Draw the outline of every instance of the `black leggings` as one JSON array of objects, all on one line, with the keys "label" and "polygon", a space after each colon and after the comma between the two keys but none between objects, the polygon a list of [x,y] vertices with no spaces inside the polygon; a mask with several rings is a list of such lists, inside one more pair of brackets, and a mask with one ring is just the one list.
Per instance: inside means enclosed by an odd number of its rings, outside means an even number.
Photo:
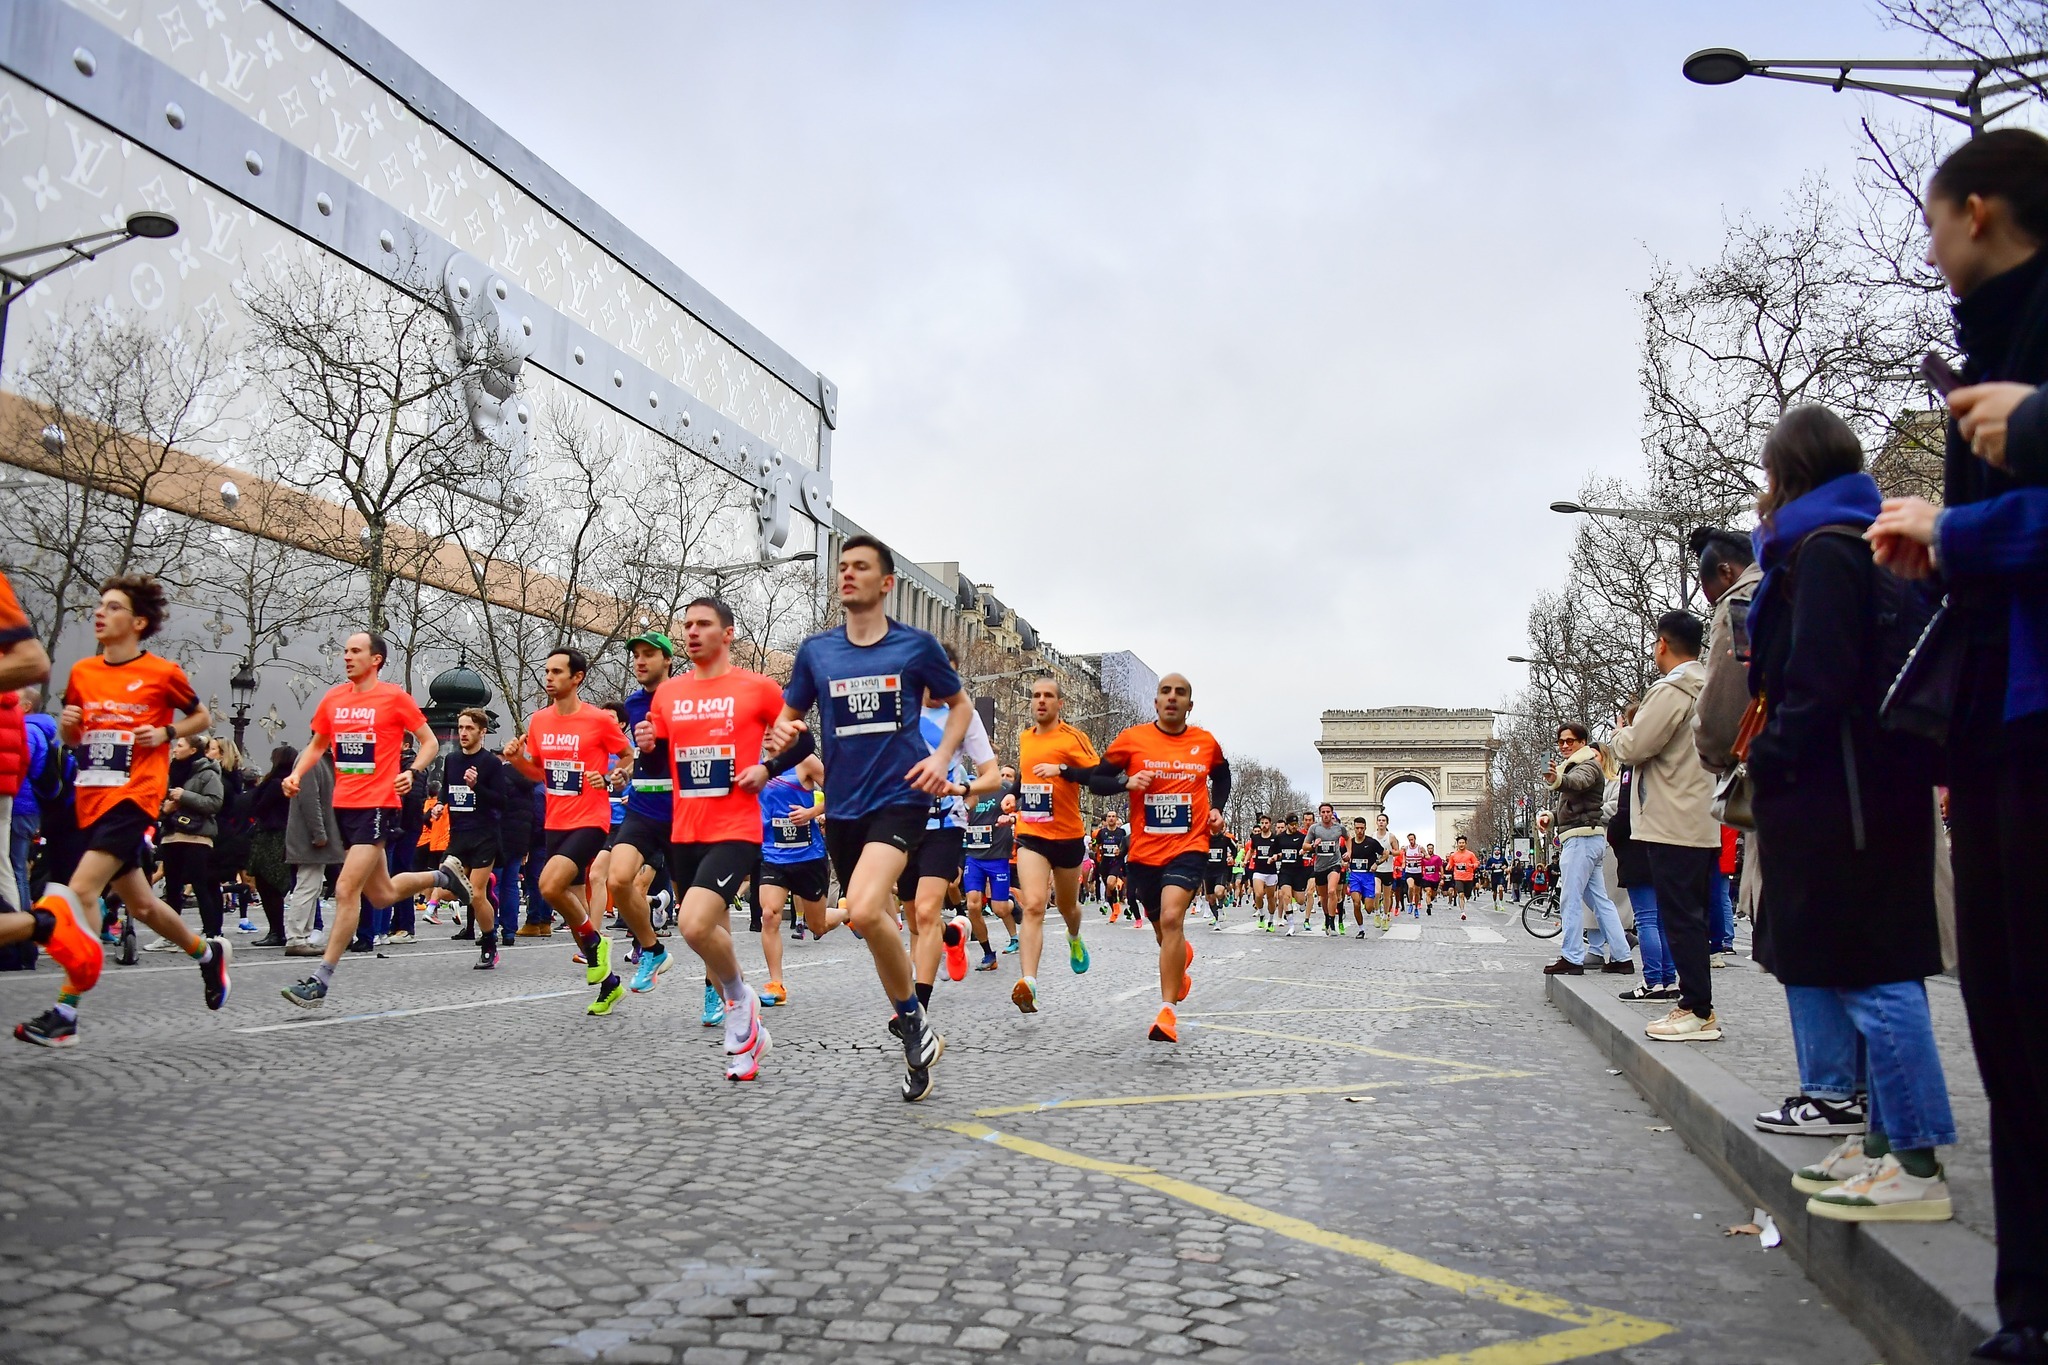
[{"label": "black leggings", "polygon": [[209,938],[222,935],[224,914],[220,883],[213,876],[211,845],[190,843],[166,843],[158,850],[164,877],[166,902],[173,911],[182,913],[184,905],[184,888],[188,883],[193,887],[200,914],[203,934]]}]

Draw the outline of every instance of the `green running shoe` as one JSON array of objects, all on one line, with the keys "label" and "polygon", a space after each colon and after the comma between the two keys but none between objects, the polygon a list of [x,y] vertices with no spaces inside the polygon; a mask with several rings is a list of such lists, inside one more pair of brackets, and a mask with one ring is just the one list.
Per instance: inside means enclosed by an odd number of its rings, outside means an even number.
[{"label": "green running shoe", "polygon": [[1075,974],[1082,974],[1088,972],[1091,961],[1089,953],[1081,938],[1069,936],[1070,967]]},{"label": "green running shoe", "polygon": [[586,983],[595,987],[610,977],[611,941],[601,935],[596,938],[596,946],[594,952],[587,949],[583,952],[586,959]]},{"label": "green running shoe", "polygon": [[614,975],[608,975],[601,984],[598,997],[588,1007],[587,1014],[593,1016],[607,1016],[612,1012],[613,1008],[624,996],[625,990],[620,978]]}]

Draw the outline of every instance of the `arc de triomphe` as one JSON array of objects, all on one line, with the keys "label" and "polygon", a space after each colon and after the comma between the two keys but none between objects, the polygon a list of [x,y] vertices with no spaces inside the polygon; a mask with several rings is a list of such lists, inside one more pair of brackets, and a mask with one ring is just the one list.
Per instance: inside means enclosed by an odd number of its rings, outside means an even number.
[{"label": "arc de triomphe", "polygon": [[[1322,734],[1316,745],[1323,765],[1323,792],[1345,822],[1362,813],[1370,823],[1381,810],[1387,792],[1401,781],[1416,781],[1432,794],[1435,816],[1434,840],[1440,852],[1450,850],[1457,833],[1468,825],[1486,789],[1487,775],[1495,747],[1493,714],[1490,710],[1402,706],[1359,710],[1327,710],[1322,713]],[[1427,831],[1417,831],[1425,844],[1433,838]]]}]

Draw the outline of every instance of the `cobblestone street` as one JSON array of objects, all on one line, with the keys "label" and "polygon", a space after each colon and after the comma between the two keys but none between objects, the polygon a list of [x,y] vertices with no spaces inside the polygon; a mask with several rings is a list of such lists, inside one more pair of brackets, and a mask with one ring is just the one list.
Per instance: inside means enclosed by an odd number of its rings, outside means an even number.
[{"label": "cobblestone street", "polygon": [[[1156,999],[1152,936],[1090,913],[1094,969],[1076,978],[1050,953],[1037,1017],[1009,1005],[1014,968],[941,984],[932,1013],[950,1041],[932,1100],[913,1107],[897,1097],[900,1062],[865,950],[846,933],[790,945],[789,1006],[768,1013],[775,1043],[759,1084],[728,1085],[686,953],[659,991],[594,1020],[566,939],[509,950],[497,974],[471,972],[469,945],[434,942],[344,962],[325,1012],[304,1017],[276,996],[299,963],[245,949],[226,1010],[206,1015],[193,967],[158,954],[109,975],[87,1001],[78,1049],[4,1053],[9,1160],[0,1205],[0,1359],[25,1362],[231,1359],[698,1362],[1182,1359],[1520,1365],[1583,1359],[1869,1365],[1877,1354],[1820,1296],[1785,1253],[1723,1230],[1750,1217],[1542,995],[1545,950],[1505,915],[1437,916],[1385,940],[1302,938],[1197,928],[1195,982],[1177,1048],[1144,1040]],[[26,1018],[55,988],[49,971],[0,978],[0,1008]]]}]

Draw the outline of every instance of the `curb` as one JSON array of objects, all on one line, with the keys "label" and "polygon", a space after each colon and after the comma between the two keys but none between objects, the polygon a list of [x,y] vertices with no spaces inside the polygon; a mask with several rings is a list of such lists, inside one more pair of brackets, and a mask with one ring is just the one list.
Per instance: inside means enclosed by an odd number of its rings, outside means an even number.
[{"label": "curb", "polygon": [[1614,978],[1546,977],[1546,996],[1611,1060],[1725,1184],[1746,1201],[1771,1213],[1791,1254],[1834,1304],[1884,1351],[1891,1365],[1951,1365],[1998,1328],[1992,1290],[1996,1255],[1992,1242],[1960,1224],[1851,1224],[1810,1217],[1789,1180],[1796,1169],[1826,1150],[1816,1139],[1763,1133],[1752,1127],[1752,1116],[1771,1107],[1761,1096],[1711,1060],[1712,1044],[1653,1044],[1642,1032],[1647,1018],[1601,989]]}]

